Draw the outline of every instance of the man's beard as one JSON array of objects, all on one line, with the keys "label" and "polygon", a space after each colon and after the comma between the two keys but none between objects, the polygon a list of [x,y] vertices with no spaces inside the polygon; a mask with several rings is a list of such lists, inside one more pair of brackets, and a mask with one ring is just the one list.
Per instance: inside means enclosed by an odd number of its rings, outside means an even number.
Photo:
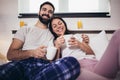
[{"label": "man's beard", "polygon": [[[46,25],[48,25],[48,24],[50,21],[50,17],[44,14],[41,16],[39,14],[39,18],[40,22],[41,22]],[[46,19],[42,18],[43,15],[44,17],[44,15],[48,17],[48,19]]]}]

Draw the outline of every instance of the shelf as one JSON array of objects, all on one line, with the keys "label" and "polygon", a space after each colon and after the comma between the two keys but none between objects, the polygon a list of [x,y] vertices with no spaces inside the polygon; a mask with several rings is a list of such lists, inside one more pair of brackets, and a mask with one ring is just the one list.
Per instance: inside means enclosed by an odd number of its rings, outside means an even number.
[{"label": "shelf", "polygon": [[[70,30],[70,33],[85,33],[92,34],[96,34],[102,31],[103,30]],[[108,34],[112,34],[115,30],[106,30],[104,31]]]},{"label": "shelf", "polygon": [[[103,30],[70,30],[70,33],[74,33],[72,34],[77,33],[82,33],[95,34],[101,32]],[[108,34],[112,34],[115,30],[106,30],[104,31]],[[12,30],[12,34],[15,34],[17,31],[18,30]]]},{"label": "shelf", "polygon": [[[65,18],[74,18],[78,17],[87,18],[94,18],[92,17],[99,18],[110,18],[109,12],[91,12],[89,13],[54,13],[54,16],[57,16]],[[18,19],[19,18],[38,18],[38,14],[36,13],[19,13]]]}]

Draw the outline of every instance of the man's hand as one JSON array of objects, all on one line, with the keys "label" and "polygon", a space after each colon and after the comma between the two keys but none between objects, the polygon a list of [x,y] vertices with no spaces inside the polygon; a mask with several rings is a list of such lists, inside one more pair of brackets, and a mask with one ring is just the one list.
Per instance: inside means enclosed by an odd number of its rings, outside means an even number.
[{"label": "man's hand", "polygon": [[36,49],[32,51],[31,56],[31,57],[38,58],[44,58],[46,54],[46,48],[48,47],[44,46],[41,46]]},{"label": "man's hand", "polygon": [[87,43],[88,45],[89,43],[89,39],[88,35],[82,34],[82,36],[81,36],[83,40],[83,42]]},{"label": "man's hand", "polygon": [[72,47],[79,47],[81,42],[74,37],[72,37],[68,40],[68,44]]}]

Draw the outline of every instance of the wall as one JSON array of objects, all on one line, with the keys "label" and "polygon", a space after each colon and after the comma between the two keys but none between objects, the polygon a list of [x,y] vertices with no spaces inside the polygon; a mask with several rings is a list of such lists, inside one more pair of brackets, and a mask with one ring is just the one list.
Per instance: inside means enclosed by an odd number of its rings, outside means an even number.
[{"label": "wall", "polygon": [[[109,18],[64,18],[66,21],[70,30],[71,29],[74,30],[72,29],[76,30],[77,28],[77,21],[80,20],[83,22],[83,29],[109,29],[107,28],[112,29],[114,28],[115,29],[119,27],[120,23],[119,22],[120,18],[118,18],[118,17],[120,13],[119,4],[120,4],[120,0],[111,0],[111,17]],[[35,24],[33,23],[37,20],[36,19],[32,20],[34,19],[25,19],[25,22],[29,24],[27,25],[31,24],[29,25],[33,24]],[[31,22],[32,23],[29,22],[30,20]]]},{"label": "wall", "polygon": [[[11,43],[13,35],[12,36],[11,30],[15,29],[19,29],[20,28],[19,26],[19,22],[20,20],[16,17],[18,16],[18,12],[17,7],[18,9],[18,4],[17,0],[0,0],[0,52],[4,54],[6,54],[10,43]],[[109,18],[64,18],[68,25],[69,29],[71,29],[76,30],[77,28],[77,21],[80,20],[83,22],[83,29],[118,29],[120,25],[120,20],[119,16],[120,12],[119,6],[120,8],[120,0],[111,0],[111,17]],[[35,18],[36,19],[32,18],[28,18],[30,19],[20,19],[23,20],[29,25],[34,25],[37,19]]]},{"label": "wall", "polygon": [[19,22],[17,16],[18,12],[17,14],[17,0],[0,0],[0,53],[6,54],[8,48],[11,42],[13,34],[12,36],[11,31],[13,29],[18,29],[19,28],[18,23]]},{"label": "wall", "polygon": [[120,13],[120,8],[119,10],[120,4],[120,0],[111,0],[111,17],[109,18],[79,18],[65,19],[66,20],[68,25],[70,29],[75,29],[76,30],[77,29],[76,24],[77,26],[77,21],[80,20],[82,20],[83,24],[83,28],[86,29],[109,29],[107,28],[111,29],[116,28],[114,29],[119,28],[120,24],[119,20],[120,21],[119,15]]}]

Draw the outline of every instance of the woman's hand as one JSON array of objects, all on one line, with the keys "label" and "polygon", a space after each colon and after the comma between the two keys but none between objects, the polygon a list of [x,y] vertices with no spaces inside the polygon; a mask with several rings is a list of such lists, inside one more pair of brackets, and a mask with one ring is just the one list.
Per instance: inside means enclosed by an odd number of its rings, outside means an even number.
[{"label": "woman's hand", "polygon": [[[89,54],[92,55],[90,54],[94,55],[94,53],[90,46],[89,47],[88,42],[87,43],[78,41],[76,38],[72,37],[71,38],[69,41],[69,45],[72,47],[73,45],[73,47],[77,47],[81,49],[83,51],[87,53],[85,54]],[[83,36],[85,37],[87,41],[89,41],[90,40],[86,37],[88,36]]]},{"label": "woman's hand", "polygon": [[55,47],[60,48],[65,42],[65,40],[63,36],[58,37],[54,42],[55,46]]}]

